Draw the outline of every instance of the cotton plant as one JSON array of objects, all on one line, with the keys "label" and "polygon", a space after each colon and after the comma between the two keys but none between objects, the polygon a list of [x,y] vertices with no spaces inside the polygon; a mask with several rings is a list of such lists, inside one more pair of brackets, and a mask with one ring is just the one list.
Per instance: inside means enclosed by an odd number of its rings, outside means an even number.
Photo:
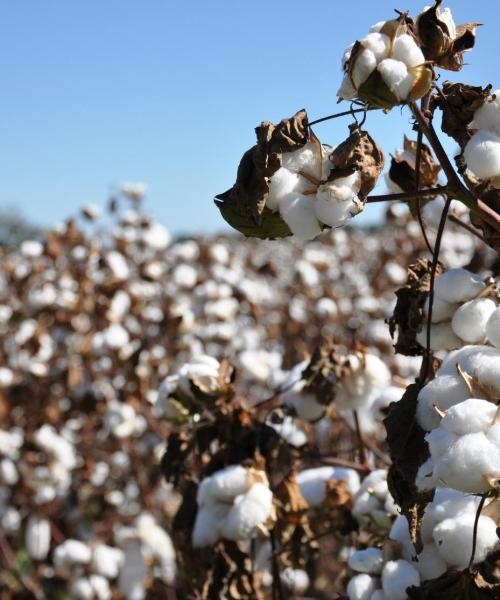
[{"label": "cotton plant", "polygon": [[260,535],[266,535],[268,525],[272,522],[274,513],[273,498],[265,472],[257,469],[244,467],[240,465],[232,465],[205,478],[200,483],[197,494],[198,509],[192,535],[192,546],[196,548],[213,545],[220,539],[239,541],[249,540]]}]

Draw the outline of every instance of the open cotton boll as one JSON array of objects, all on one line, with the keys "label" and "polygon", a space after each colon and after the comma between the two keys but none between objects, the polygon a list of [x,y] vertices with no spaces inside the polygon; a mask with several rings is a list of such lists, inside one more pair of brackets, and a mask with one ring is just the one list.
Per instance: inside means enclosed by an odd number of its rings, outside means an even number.
[{"label": "open cotton boll", "polygon": [[370,32],[366,37],[361,40],[361,43],[364,48],[371,51],[374,55],[377,62],[379,62],[387,57],[389,53],[391,44],[390,38],[386,35],[378,32]]},{"label": "open cotton boll", "polygon": [[341,66],[342,70],[344,69],[346,64],[350,57],[352,52],[352,50],[356,42],[353,42],[347,46],[344,51],[341,60]]},{"label": "open cotton boll", "polygon": [[294,173],[302,172],[317,178],[321,179],[321,165],[319,148],[314,142],[309,142],[294,152],[286,152],[282,154],[282,167]]},{"label": "open cotton boll", "polygon": [[330,480],[335,481],[345,481],[348,491],[353,495],[357,492],[360,486],[359,476],[357,472],[351,469],[336,467],[325,466],[303,470],[297,474],[296,481],[300,488],[302,496],[310,506],[318,506],[323,503],[326,497],[326,482]]},{"label": "open cotton boll", "polygon": [[299,447],[307,443],[307,436],[304,431],[299,428],[292,416],[285,416],[281,422],[276,423],[269,419],[265,423],[273,429],[289,444],[295,447]]},{"label": "open cotton boll", "polygon": [[490,131],[500,135],[500,90],[497,90],[492,93],[492,97],[488,99],[484,104],[477,109],[474,114],[474,123],[477,129]]},{"label": "open cotton boll", "polygon": [[[269,194],[266,201],[266,205],[270,210],[274,211],[278,210],[280,203],[284,196],[295,191],[300,192],[306,191],[307,187],[304,182],[309,183],[297,173],[282,167],[273,174],[270,180],[269,187]],[[308,187],[312,187],[310,183]]]},{"label": "open cotton boll", "polygon": [[371,354],[365,354],[360,357],[354,354],[349,357],[350,372],[345,375],[338,381],[335,402],[336,406],[340,409],[354,409],[371,406],[381,391],[385,387],[390,383],[391,375],[387,366],[378,356]]},{"label": "open cotton boll", "polygon": [[230,505],[218,502],[214,502],[201,505],[197,513],[192,535],[192,544],[194,548],[199,548],[215,544],[221,535],[221,528],[224,521],[228,514],[231,507]]},{"label": "open cotton boll", "polygon": [[350,600],[369,600],[377,587],[377,579],[367,574],[363,573],[364,574],[359,574],[352,577],[347,586],[347,595]]},{"label": "open cotton boll", "polygon": [[358,88],[365,82],[377,66],[377,61],[374,53],[370,50],[364,49],[356,58],[352,71],[351,76],[352,81],[355,87]]},{"label": "open cotton boll", "polygon": [[489,179],[500,175],[500,135],[489,131],[479,130],[472,137],[468,142],[464,150],[464,157],[468,168],[478,177],[482,179]]},{"label": "open cotton boll", "polygon": [[281,578],[282,582],[289,590],[299,593],[306,591],[310,584],[309,576],[308,576],[307,572],[302,569],[294,569],[290,567],[286,567],[281,574]]},{"label": "open cotton boll", "polygon": [[[433,324],[431,328],[430,343],[430,347],[432,351],[447,350],[452,350],[460,347],[463,345],[463,341],[456,335],[452,328],[451,323],[447,322]],[[417,342],[425,348],[427,345],[427,328],[425,325],[416,337]]]},{"label": "open cotton boll", "polygon": [[465,372],[476,377],[478,376],[477,372],[480,366],[490,361],[498,366],[500,358],[500,352],[495,348],[489,346],[479,345],[468,345],[451,352],[445,357],[442,364],[437,373],[438,376],[445,375],[450,375],[457,376],[457,364]]},{"label": "open cotton boll", "polygon": [[408,521],[405,516],[399,515],[395,520],[392,526],[389,534],[389,538],[398,542],[401,546],[403,557],[410,561],[415,555],[415,549],[411,540],[409,529]]},{"label": "open cotton boll", "polygon": [[[450,320],[453,316],[457,308],[457,304],[452,304],[441,299],[436,297],[433,298],[431,323],[435,324],[441,322]],[[424,313],[427,320],[429,315],[429,296],[426,300],[424,307]]]},{"label": "open cotton boll", "polygon": [[440,426],[439,426],[426,435],[425,438],[428,444],[432,459],[435,461],[445,454],[451,445],[457,441],[459,436],[456,434]]},{"label": "open cotton boll", "polygon": [[108,578],[112,579],[118,576],[120,569],[124,562],[124,554],[121,549],[99,543],[93,550],[91,564],[91,568],[93,572]]},{"label": "open cotton boll", "polygon": [[[433,536],[439,555],[445,560],[447,564],[458,569],[466,569],[471,556],[475,517],[475,513],[463,513],[455,518],[447,518],[436,525],[433,531]],[[494,548],[498,541],[495,522],[491,518],[484,516],[480,516],[478,522],[474,563],[482,562],[490,550]]]},{"label": "open cotton boll", "polygon": [[295,193],[290,193],[283,197],[280,204],[280,214],[289,227],[291,231],[298,239],[303,241],[312,239],[321,233],[320,223],[316,217],[314,203],[311,197]]},{"label": "open cotton boll", "polygon": [[333,181],[322,184],[318,187],[315,204],[314,203],[316,217],[324,224],[334,227],[342,224],[359,211],[357,194],[360,187],[360,176],[358,171],[349,176],[337,179]]},{"label": "open cotton boll", "polygon": [[425,58],[421,50],[413,38],[409,34],[404,34],[399,36],[394,40],[392,48],[392,58],[403,62],[408,68],[415,67],[424,63],[425,62]]},{"label": "open cotton boll", "polygon": [[70,567],[74,565],[82,565],[87,564],[91,561],[92,555],[91,549],[84,543],[75,539],[68,539],[55,548],[53,554],[53,562],[56,567]]},{"label": "open cotton boll", "polygon": [[357,90],[353,85],[350,77],[346,74],[343,79],[341,85],[337,91],[337,97],[347,100],[356,98]]},{"label": "open cotton boll", "polygon": [[257,535],[259,526],[264,524],[271,515],[273,506],[272,503],[273,495],[268,486],[261,483],[255,483],[246,493],[237,497],[226,518],[222,524],[221,531],[224,538],[237,541],[250,539]]},{"label": "open cotton boll", "polygon": [[367,548],[367,549],[356,551],[348,558],[348,566],[352,569],[361,573],[376,574],[380,574],[382,571],[384,560],[382,550],[378,548]]},{"label": "open cotton boll", "polygon": [[454,268],[446,271],[436,279],[434,289],[434,296],[449,303],[463,303],[477,296],[486,286],[480,276],[465,269],[459,268]]},{"label": "open cotton boll", "polygon": [[457,309],[452,318],[452,328],[455,334],[468,343],[478,343],[484,341],[486,334],[486,324],[496,307],[495,302],[488,298],[479,298],[468,301]]},{"label": "open cotton boll", "polygon": [[25,532],[25,546],[29,556],[35,560],[44,560],[48,554],[50,546],[51,534],[50,524],[48,520],[44,518],[32,515],[28,519]]},{"label": "open cotton boll", "polygon": [[490,488],[487,477],[500,477],[500,449],[488,440],[483,432],[462,435],[439,460],[435,461],[434,479],[438,484],[466,492],[475,493],[487,492]]},{"label": "open cotton boll", "polygon": [[424,544],[423,550],[418,555],[418,559],[414,564],[418,571],[423,582],[424,581],[433,579],[438,577],[447,571],[447,565],[444,559],[440,555],[434,543]]},{"label": "open cotton boll", "polygon": [[390,561],[386,563],[382,572],[382,587],[387,599],[388,600],[405,600],[408,598],[406,591],[408,587],[420,585],[420,576],[416,568],[411,564],[405,560],[399,560],[395,561]]},{"label": "open cotton boll", "polygon": [[472,398],[451,407],[441,421],[441,428],[455,435],[462,435],[470,433],[485,432],[489,429],[494,419],[497,412],[497,406],[493,403],[486,400]]},{"label": "open cotton boll", "polygon": [[307,382],[302,377],[302,373],[307,365],[307,361],[303,361],[293,367],[286,377],[281,387],[284,391],[280,393],[280,398],[284,405],[294,409],[299,419],[310,421],[314,421],[320,418],[324,415],[326,406],[318,403],[314,395],[302,391]]},{"label": "open cotton boll", "polygon": [[492,313],[489,318],[486,324],[486,335],[489,342],[494,346],[500,350],[500,308],[496,308]]},{"label": "open cotton boll", "polygon": [[235,497],[246,492],[249,484],[248,477],[248,470],[241,465],[232,465],[216,472],[212,475],[203,479],[198,489],[197,497],[197,501],[199,505],[214,501],[227,502],[232,502]]},{"label": "open cotton boll", "polygon": [[401,61],[389,58],[380,62],[377,68],[386,84],[396,97],[400,100],[406,100],[414,84],[415,79],[413,75],[409,73],[406,65]]},{"label": "open cotton boll", "polygon": [[479,383],[489,389],[489,396],[497,396],[500,392],[500,354],[496,348],[491,349],[495,352],[487,355],[485,353],[482,358],[478,363],[472,374],[476,377]]}]

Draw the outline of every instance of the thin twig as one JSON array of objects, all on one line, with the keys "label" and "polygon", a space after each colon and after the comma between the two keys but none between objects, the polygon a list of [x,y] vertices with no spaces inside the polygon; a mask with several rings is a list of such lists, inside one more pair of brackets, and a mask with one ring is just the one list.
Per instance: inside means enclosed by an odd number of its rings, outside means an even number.
[{"label": "thin twig", "polygon": [[481,498],[475,517],[473,531],[472,550],[468,568],[470,571],[474,563],[475,554],[476,552],[477,538],[478,522],[487,497],[486,493]]},{"label": "thin twig", "polygon": [[363,437],[359,419],[357,411],[353,409],[353,414],[354,418],[356,435],[358,443],[359,454],[359,458],[362,466],[367,467],[367,460],[364,440]]},{"label": "thin twig", "polygon": [[376,109],[372,107],[370,108],[353,109],[334,114],[317,119],[309,123],[309,127],[313,126],[313,125],[340,117],[351,115],[357,113],[364,112]]},{"label": "thin twig", "polygon": [[[423,143],[423,132],[419,126],[417,137],[416,160],[415,183],[415,192],[418,192],[420,188],[421,172],[422,145]],[[432,257],[433,251],[429,241],[422,216],[421,207],[421,198],[417,196],[415,205],[416,209],[417,217],[425,243]],[[422,106],[424,106],[424,99],[422,102]]]},{"label": "thin twig", "polygon": [[[319,455],[317,457],[321,463],[328,465],[335,466],[352,469],[361,473],[368,473],[372,470],[369,466],[343,459],[333,456],[325,456]],[[314,456],[311,458],[315,458]]]},{"label": "thin twig", "polygon": [[462,220],[457,216],[451,213],[448,218],[453,222],[466,230],[475,236],[483,242],[487,243],[485,239],[478,230],[477,230],[472,226]]},{"label": "thin twig", "polygon": [[420,197],[437,196],[435,195],[445,194],[447,190],[446,186],[438,186],[433,188],[428,188],[417,191],[376,195],[371,195],[367,197],[366,202],[369,203],[391,201],[407,201],[419,198]]}]

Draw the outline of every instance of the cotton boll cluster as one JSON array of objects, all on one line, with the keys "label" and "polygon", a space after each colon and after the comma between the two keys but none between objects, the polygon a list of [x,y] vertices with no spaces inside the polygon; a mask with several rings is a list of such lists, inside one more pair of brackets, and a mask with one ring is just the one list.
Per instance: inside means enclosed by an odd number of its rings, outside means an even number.
[{"label": "cotton boll cluster", "polygon": [[394,519],[398,512],[397,507],[388,489],[387,480],[387,471],[383,469],[378,469],[369,474],[362,482],[360,488],[355,496],[352,511],[353,515],[362,527],[383,533],[389,530]]},{"label": "cotton boll cluster", "polygon": [[[467,344],[485,343],[487,337],[486,330],[486,325],[497,306],[497,298],[492,294],[486,297],[487,286],[479,276],[464,269],[457,268],[446,271],[436,279],[434,289],[434,298],[431,319],[431,349],[435,351],[442,350],[451,350]],[[417,340],[422,346],[426,347],[427,329],[425,322],[423,327],[417,335]],[[427,320],[429,315],[429,300],[425,308]]]},{"label": "cotton boll cluster", "polygon": [[399,103],[414,100],[425,95],[432,81],[432,74],[425,64],[425,58],[410,31],[406,28],[403,17],[399,21],[389,21],[379,23],[373,27],[368,35],[346,49],[342,61],[342,67],[345,73],[343,82],[337,93],[340,98],[345,99],[362,98],[375,106],[390,108]]},{"label": "cotton boll cluster", "polygon": [[197,496],[198,510],[192,536],[192,543],[194,548],[213,545],[219,538],[238,541],[249,540],[266,531],[266,525],[273,516],[273,495],[269,487],[267,477],[264,471],[251,468],[246,468],[240,465],[231,465],[202,480],[199,486]]},{"label": "cotton boll cluster", "polygon": [[347,490],[353,498],[360,489],[360,481],[358,473],[352,469],[336,467],[324,466],[325,467],[312,468],[303,470],[298,473],[296,479],[303,497],[310,507],[317,507],[323,504],[327,498],[328,492],[328,482],[344,482]]},{"label": "cotton boll cluster", "polygon": [[495,488],[500,477],[500,421],[498,417],[498,407],[490,401],[474,398],[470,398],[449,408],[438,426],[426,435],[432,461],[425,467],[432,471],[430,478],[436,486],[448,487],[471,493],[483,493]]},{"label": "cotton boll cluster", "polygon": [[498,374],[500,370],[500,351],[493,347],[487,345],[466,346],[449,354],[445,359],[436,373],[436,377],[423,387],[419,392],[416,415],[418,422],[425,431],[430,431],[441,425],[442,414],[452,407],[465,401],[472,396],[471,390],[464,377],[470,377],[473,391],[477,395],[492,399],[497,398],[500,391],[500,382]]},{"label": "cotton boll cluster", "polygon": [[464,147],[464,156],[468,169],[478,178],[482,180],[489,180],[490,184],[496,188],[500,187],[500,102],[499,98],[500,90],[496,90],[474,113],[473,127],[478,128]]},{"label": "cotton boll cluster", "polygon": [[296,237],[303,240],[312,239],[320,233],[324,225],[335,227],[342,225],[360,210],[358,195],[361,185],[360,173],[356,172],[346,177],[337,178],[333,181],[326,181],[333,166],[328,157],[331,148],[311,141],[300,149],[283,154],[283,165],[270,178],[269,191],[265,206],[274,211],[279,211],[282,217]]}]

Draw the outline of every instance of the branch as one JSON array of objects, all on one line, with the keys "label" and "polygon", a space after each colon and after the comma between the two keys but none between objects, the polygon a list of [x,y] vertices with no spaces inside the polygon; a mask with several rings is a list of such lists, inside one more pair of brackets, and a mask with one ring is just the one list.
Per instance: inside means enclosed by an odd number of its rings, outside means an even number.
[{"label": "branch", "polygon": [[437,186],[437,187],[418,190],[407,192],[378,195],[372,195],[367,197],[366,202],[369,203],[392,201],[408,201],[423,197],[433,196],[447,193],[448,189],[446,186]]},{"label": "branch", "polygon": [[376,109],[373,106],[368,108],[352,109],[320,118],[309,123],[308,126],[310,127],[316,124],[344,116],[352,115],[356,113],[365,112]]}]

